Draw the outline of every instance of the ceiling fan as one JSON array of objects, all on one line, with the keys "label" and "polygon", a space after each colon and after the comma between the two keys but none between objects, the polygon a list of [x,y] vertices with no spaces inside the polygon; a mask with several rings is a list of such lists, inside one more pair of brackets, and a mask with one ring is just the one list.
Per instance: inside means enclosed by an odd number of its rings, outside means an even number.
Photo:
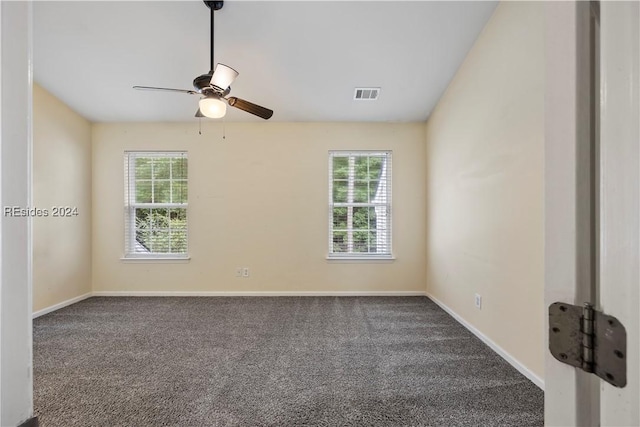
[{"label": "ceiling fan", "polygon": [[210,71],[195,78],[193,82],[194,90],[189,90],[143,86],[133,86],[134,89],[143,90],[177,92],[201,96],[195,117],[222,118],[226,113],[226,104],[262,118],[266,120],[272,117],[273,111],[269,109],[236,97],[227,97],[230,92],[230,86],[240,73],[226,65],[219,63],[214,67],[214,11],[223,8],[224,1],[203,1],[210,10],[210,43],[211,47],[210,66]]}]

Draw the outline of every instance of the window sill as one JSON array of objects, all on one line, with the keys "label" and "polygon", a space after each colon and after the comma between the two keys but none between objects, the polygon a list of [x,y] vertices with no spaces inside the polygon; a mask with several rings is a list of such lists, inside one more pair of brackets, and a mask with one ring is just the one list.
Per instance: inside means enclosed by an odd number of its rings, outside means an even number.
[{"label": "window sill", "polygon": [[125,263],[189,263],[191,258],[190,255],[186,257],[123,257],[119,259]]},{"label": "window sill", "polygon": [[392,255],[390,256],[327,256],[326,260],[330,262],[346,263],[350,263],[352,262],[357,263],[361,263],[374,262],[372,263],[388,262],[390,263],[395,261],[397,259]]}]

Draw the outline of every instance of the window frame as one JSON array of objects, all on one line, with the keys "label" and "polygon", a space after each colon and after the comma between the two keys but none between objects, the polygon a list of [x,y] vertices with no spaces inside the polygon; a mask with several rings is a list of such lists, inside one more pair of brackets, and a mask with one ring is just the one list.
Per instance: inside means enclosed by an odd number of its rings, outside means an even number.
[{"label": "window frame", "polygon": [[[125,185],[124,222],[125,235],[123,260],[131,261],[160,260],[189,260],[189,227],[188,190],[189,176],[188,151],[124,151],[124,177]],[[187,203],[140,203],[135,201],[136,187],[136,172],[135,161],[139,158],[182,158],[187,159],[187,175],[181,180],[186,181],[187,191]],[[135,252],[136,236],[136,209],[184,209],[186,220],[186,247],[184,252],[167,253],[163,252]],[[171,183],[174,179],[171,175],[169,179]],[[153,176],[150,181],[154,182]]]},{"label": "window frame", "polygon": [[[394,260],[392,240],[392,150],[329,150],[328,184],[328,260],[343,260],[347,261],[358,260]],[[334,252],[334,220],[333,215],[335,207],[365,207],[374,208],[384,206],[386,209],[385,236],[386,242],[385,247],[389,250],[381,253],[363,252],[354,252],[352,247],[350,252]],[[334,158],[339,157],[354,158],[354,163],[356,157],[385,157],[385,180],[386,202],[382,203],[375,203],[372,201],[366,203],[356,202],[334,202]],[[348,180],[357,180],[350,171]],[[347,229],[347,233],[359,230],[351,229]],[[376,226],[376,236],[379,229]]]}]

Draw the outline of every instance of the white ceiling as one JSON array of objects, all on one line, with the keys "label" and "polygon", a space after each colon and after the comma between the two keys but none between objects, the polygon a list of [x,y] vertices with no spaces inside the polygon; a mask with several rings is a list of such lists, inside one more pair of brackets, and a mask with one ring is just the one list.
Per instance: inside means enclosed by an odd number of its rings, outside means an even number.
[{"label": "white ceiling", "polygon": [[[426,120],[495,8],[497,2],[472,1],[468,2],[393,2],[227,1],[222,9],[215,13],[215,61],[229,65],[240,72],[230,94],[275,110],[272,121],[362,121],[405,122]],[[188,94],[137,91],[130,88],[135,85],[191,89],[194,77],[209,72],[209,9],[200,1],[61,2],[46,1],[34,3],[34,80],[89,120],[99,122],[128,121],[193,121],[198,98]],[[379,101],[352,101],[355,86],[381,87]],[[246,113],[229,107],[226,121],[261,121]]]}]

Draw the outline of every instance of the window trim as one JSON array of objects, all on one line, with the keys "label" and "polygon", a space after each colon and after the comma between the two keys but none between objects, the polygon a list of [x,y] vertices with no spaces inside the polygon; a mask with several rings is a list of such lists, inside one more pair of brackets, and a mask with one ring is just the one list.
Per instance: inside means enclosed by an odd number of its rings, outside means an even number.
[{"label": "window trim", "polygon": [[[176,151],[148,151],[126,150],[124,153],[124,163],[125,169],[124,178],[124,200],[124,228],[125,234],[124,249],[124,253],[120,260],[127,262],[188,262],[191,258],[189,252],[189,203],[168,203],[138,203],[131,201],[131,192],[136,187],[131,185],[132,181],[135,183],[135,159],[141,157],[152,157],[156,158],[163,157],[176,158],[183,157],[188,159],[188,151],[184,150]],[[186,240],[187,238],[187,250],[183,253],[141,253],[131,251],[131,244],[136,241],[135,234],[135,225],[132,227],[132,218],[135,218],[135,210],[138,208],[172,208],[185,209],[187,217]],[[186,181],[188,186],[189,179],[187,170],[187,174]]]},{"label": "window trim", "polygon": [[[392,261],[396,259],[393,252],[393,244],[392,233],[393,225],[392,217],[392,150],[329,150],[328,185],[328,252],[326,258],[329,261],[353,261],[357,262],[382,261]],[[347,203],[341,202],[337,203],[333,201],[333,158],[338,157],[365,156],[374,156],[379,155],[386,157],[387,202],[385,204],[387,207],[387,225],[388,253],[344,252],[333,252],[333,208],[337,205],[341,206],[348,205],[355,207],[376,207],[371,203]]]}]

